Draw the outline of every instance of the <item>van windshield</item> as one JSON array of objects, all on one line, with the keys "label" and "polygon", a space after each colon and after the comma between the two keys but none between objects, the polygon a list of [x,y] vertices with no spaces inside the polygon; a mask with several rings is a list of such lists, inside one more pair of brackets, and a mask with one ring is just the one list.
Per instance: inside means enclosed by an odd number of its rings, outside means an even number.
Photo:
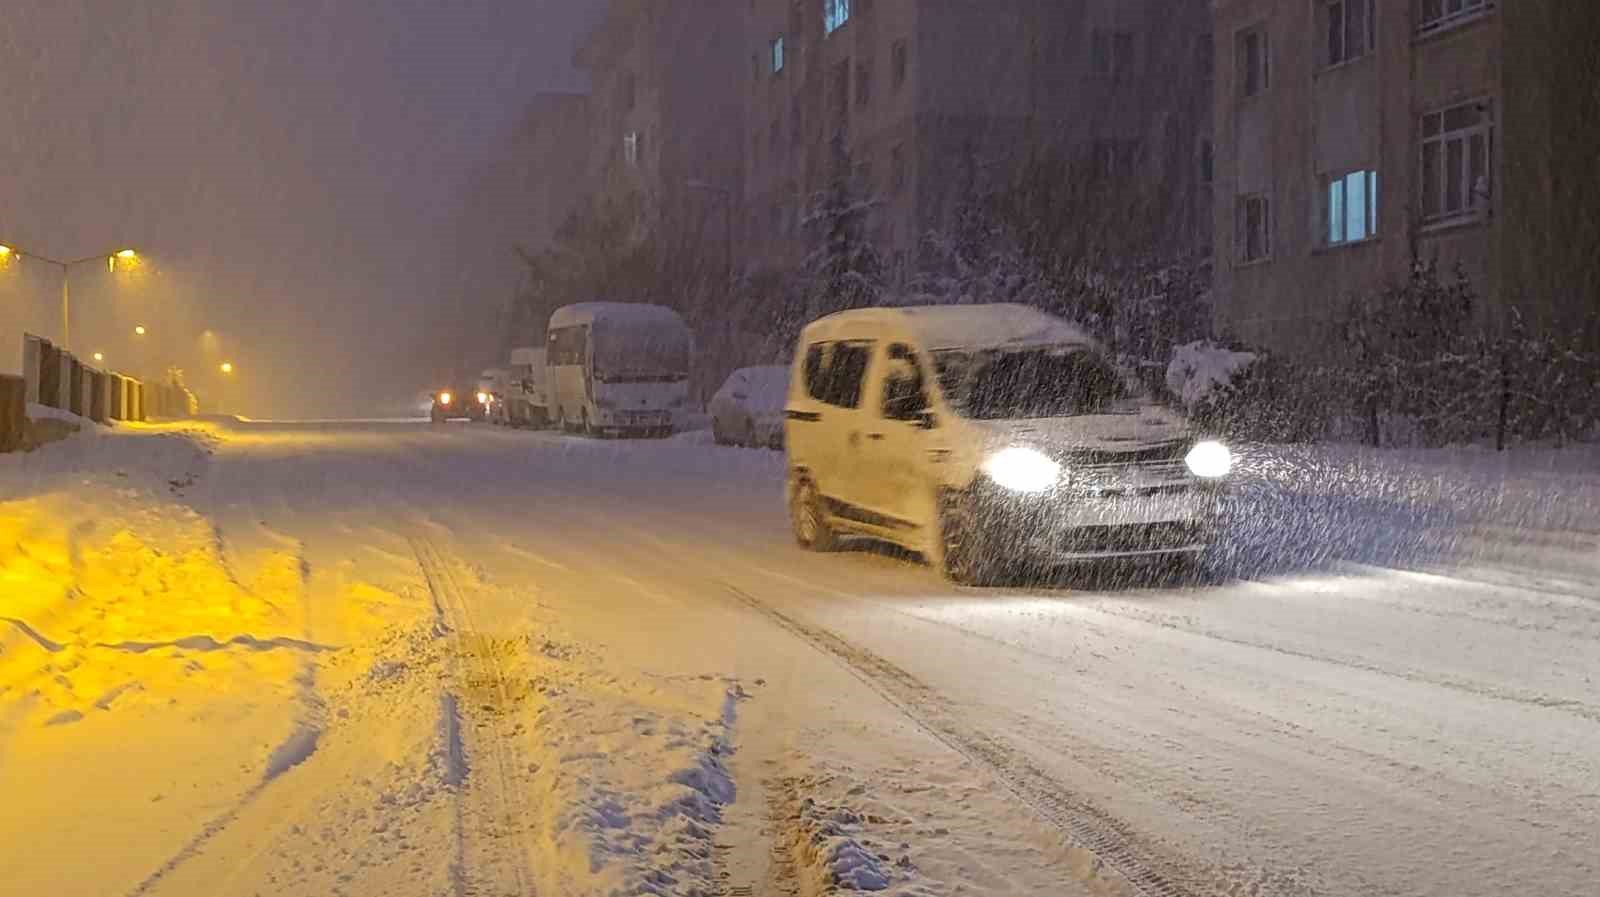
[{"label": "van windshield", "polygon": [[596,324],[593,331],[594,377],[601,382],[670,382],[687,378],[690,364],[691,340],[686,330],[656,323],[624,323],[606,322]]},{"label": "van windshield", "polygon": [[964,417],[981,420],[996,420],[1075,416],[1134,412],[1151,401],[1146,391],[1121,373],[1103,354],[1081,345],[1016,348],[938,350],[932,353],[940,385],[953,410]]}]

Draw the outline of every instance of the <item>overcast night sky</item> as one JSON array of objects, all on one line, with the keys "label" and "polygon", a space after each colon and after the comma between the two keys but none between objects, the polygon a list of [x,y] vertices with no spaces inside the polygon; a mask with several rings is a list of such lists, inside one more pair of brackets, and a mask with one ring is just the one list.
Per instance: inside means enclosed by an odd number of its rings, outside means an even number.
[{"label": "overcast night sky", "polygon": [[[0,19],[0,78],[6,106],[0,133],[0,241],[61,259],[133,244],[152,260],[142,277],[113,285],[100,264],[74,271],[74,349],[167,356],[193,372],[222,354],[237,358],[263,413],[349,411],[401,397],[433,375],[418,354],[427,304],[440,304],[457,273],[449,235],[464,183],[537,91],[582,86],[570,63],[575,38],[592,16],[598,0],[139,0],[59,0],[10,8]],[[59,280],[47,269],[25,263],[0,272],[0,369],[16,371],[20,331],[59,332]],[[126,336],[137,320],[161,339],[139,348]]]}]

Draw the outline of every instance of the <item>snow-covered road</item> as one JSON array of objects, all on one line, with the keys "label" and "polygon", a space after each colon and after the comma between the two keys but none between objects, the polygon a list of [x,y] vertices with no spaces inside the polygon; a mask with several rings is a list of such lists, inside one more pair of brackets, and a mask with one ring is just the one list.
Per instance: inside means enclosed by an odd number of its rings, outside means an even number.
[{"label": "snow-covered road", "polygon": [[813,894],[830,882],[903,894],[1406,895],[1593,894],[1600,870],[1600,539],[1571,508],[1600,514],[1600,471],[1559,468],[1482,503],[1485,487],[1356,454],[1335,459],[1263,451],[1224,576],[1198,586],[1105,570],[1026,590],[955,590],[912,560],[869,546],[818,556],[794,548],[782,514],[780,454],[713,447],[696,434],[665,442],[602,442],[465,425],[265,423],[119,429],[0,463],[0,861],[16,894]]}]

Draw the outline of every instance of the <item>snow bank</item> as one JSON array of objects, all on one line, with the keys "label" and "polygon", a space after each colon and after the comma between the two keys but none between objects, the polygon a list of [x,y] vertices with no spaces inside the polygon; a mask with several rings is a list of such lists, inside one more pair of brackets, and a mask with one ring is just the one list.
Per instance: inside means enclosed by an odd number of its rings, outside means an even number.
[{"label": "snow bank", "polygon": [[1210,342],[1200,341],[1177,347],[1167,369],[1166,382],[1170,390],[1179,397],[1185,407],[1192,408],[1210,396],[1215,390],[1228,384],[1236,374],[1256,361],[1257,357],[1254,353],[1232,351]]}]

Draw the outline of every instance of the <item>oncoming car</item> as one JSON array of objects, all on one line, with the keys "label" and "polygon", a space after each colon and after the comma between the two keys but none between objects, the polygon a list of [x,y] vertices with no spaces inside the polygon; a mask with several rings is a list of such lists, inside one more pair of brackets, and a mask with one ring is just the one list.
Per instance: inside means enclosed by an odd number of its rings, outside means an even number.
[{"label": "oncoming car", "polygon": [[448,420],[466,420],[481,421],[486,419],[490,396],[484,391],[461,390],[452,388],[440,390],[434,393],[429,418],[435,423],[441,423]]},{"label": "oncoming car", "polygon": [[874,537],[918,552],[958,584],[985,584],[1019,568],[1042,568],[1116,557],[1194,558],[1207,549],[1233,457],[1221,442],[1197,438],[1182,415],[1158,403],[1114,366],[1098,343],[1065,321],[1019,305],[868,309],[844,312],[812,322],[802,334],[791,372],[786,414],[788,461],[787,498],[795,537],[806,549],[829,550],[843,534]]}]

